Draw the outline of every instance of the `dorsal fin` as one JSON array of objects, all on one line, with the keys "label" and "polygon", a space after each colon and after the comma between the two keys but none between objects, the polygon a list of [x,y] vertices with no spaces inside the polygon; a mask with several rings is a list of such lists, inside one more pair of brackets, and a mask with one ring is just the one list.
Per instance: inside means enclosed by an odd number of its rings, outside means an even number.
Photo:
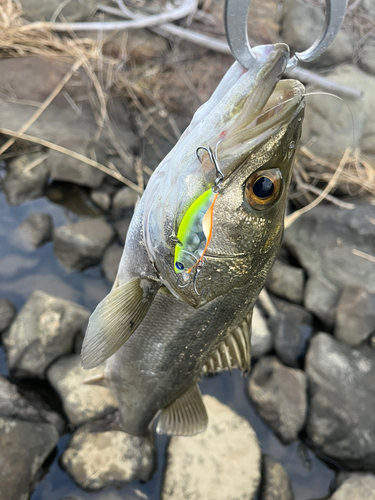
[{"label": "dorsal fin", "polygon": [[162,411],[157,426],[157,432],[161,434],[176,435],[184,435],[182,436],[194,435],[205,430],[208,422],[208,417],[198,385],[194,383],[188,390]]},{"label": "dorsal fin", "polygon": [[231,372],[232,368],[239,368],[244,375],[250,368],[250,347],[251,329],[252,309],[249,314],[241,322],[219,345],[216,350],[212,353],[203,366],[202,370],[203,374],[220,372],[226,369]]}]

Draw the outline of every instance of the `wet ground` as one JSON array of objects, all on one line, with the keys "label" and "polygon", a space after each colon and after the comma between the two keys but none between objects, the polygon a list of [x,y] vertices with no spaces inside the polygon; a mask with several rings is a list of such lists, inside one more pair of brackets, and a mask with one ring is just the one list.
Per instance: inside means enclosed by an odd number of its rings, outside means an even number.
[{"label": "wet ground", "polygon": [[[55,204],[44,198],[25,203],[19,207],[10,207],[0,192],[0,296],[11,300],[19,310],[34,289],[39,289],[56,296],[75,301],[91,309],[110,291],[110,285],[103,276],[99,266],[87,269],[83,272],[68,271],[54,258],[52,242],[38,249],[32,250],[23,242],[16,227],[32,212],[39,211],[48,212],[53,218],[56,227],[80,217],[67,208]],[[328,494],[330,484],[334,477],[334,471],[302,442],[297,442],[285,447],[256,414],[245,393],[245,381],[236,370],[232,376],[224,374],[204,379],[201,384],[202,394],[211,394],[243,416],[250,422],[257,434],[263,452],[270,454],[282,463],[287,470],[292,482],[296,500],[309,500],[323,498]],[[78,488],[59,465],[59,459],[70,438],[69,434],[65,434],[60,440],[57,452],[31,497],[32,500],[57,500],[66,496],[73,496],[83,500],[103,499],[103,492],[85,492]],[[167,438],[157,436],[158,466],[151,480],[146,484],[136,482],[118,491],[116,498],[132,499],[142,498],[159,499],[163,475]],[[8,374],[3,350],[0,345],[0,375]],[[116,491],[108,487],[105,492]]]}]

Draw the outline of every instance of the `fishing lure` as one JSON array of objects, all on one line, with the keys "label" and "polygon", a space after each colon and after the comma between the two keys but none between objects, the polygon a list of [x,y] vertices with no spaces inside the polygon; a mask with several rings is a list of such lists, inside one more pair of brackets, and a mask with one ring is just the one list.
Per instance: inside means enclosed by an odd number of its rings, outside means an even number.
[{"label": "fishing lure", "polygon": [[185,214],[178,229],[174,259],[174,269],[177,274],[185,273],[189,275],[194,268],[196,270],[193,281],[195,292],[199,295],[196,288],[196,278],[202,267],[204,256],[210,243],[212,237],[213,215],[214,205],[218,196],[224,176],[218,164],[217,157],[217,148],[220,142],[218,142],[214,153],[211,148],[199,147],[196,153],[200,161],[199,152],[202,149],[208,153],[209,157],[215,168],[216,174],[216,178],[213,187],[207,190],[194,201]]}]

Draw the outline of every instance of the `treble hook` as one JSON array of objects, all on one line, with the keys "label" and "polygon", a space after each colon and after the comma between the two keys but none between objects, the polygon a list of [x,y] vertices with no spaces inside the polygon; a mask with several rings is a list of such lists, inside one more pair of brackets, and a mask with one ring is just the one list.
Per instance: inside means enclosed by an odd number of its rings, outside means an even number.
[{"label": "treble hook", "polygon": [[198,153],[201,149],[207,152],[209,156],[209,158],[211,162],[214,166],[216,174],[216,176],[213,188],[212,188],[215,193],[219,192],[221,188],[221,184],[224,179],[224,174],[220,169],[217,157],[217,148],[221,141],[218,141],[218,142],[215,147],[215,152],[213,152],[211,147],[207,147],[201,146],[197,148],[196,153],[198,159],[201,163],[201,160]]},{"label": "treble hook", "polygon": [[203,267],[204,263],[202,259],[197,265],[196,268],[193,280],[193,285],[194,291],[198,297],[202,295],[197,291],[196,283],[197,285],[197,279],[200,272]]},{"label": "treble hook", "polygon": [[[248,12],[250,6],[251,0],[226,0],[225,7],[224,16],[227,39],[232,53],[235,59],[244,67],[248,70],[256,61],[256,56],[253,51],[249,42],[247,26]],[[332,42],[336,36],[340,28],[344,18],[348,0],[325,0],[326,6],[326,11],[325,24],[322,32],[320,36],[310,48],[301,53],[295,53],[288,63],[285,72],[292,70],[300,62],[308,62],[314,60],[324,52]]]}]

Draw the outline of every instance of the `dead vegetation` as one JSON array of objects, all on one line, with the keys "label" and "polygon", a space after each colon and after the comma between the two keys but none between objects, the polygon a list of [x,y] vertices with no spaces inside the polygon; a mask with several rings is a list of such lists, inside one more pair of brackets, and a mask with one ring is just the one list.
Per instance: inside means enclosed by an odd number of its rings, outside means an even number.
[{"label": "dead vegetation", "polygon": [[[108,103],[113,96],[123,96],[136,116],[135,122],[138,135],[154,144],[155,153],[161,160],[163,155],[152,137],[155,133],[174,144],[182,132],[175,118],[188,110],[191,118],[192,109],[197,107],[209,96],[230,63],[229,59],[219,58],[187,43],[172,44],[167,59],[136,60],[127,51],[128,32],[123,30],[121,41],[114,50],[110,43],[117,32],[109,32],[98,29],[94,35],[74,31],[74,24],[66,23],[57,13],[65,27],[63,33],[58,34],[51,23],[29,23],[22,18],[22,8],[18,0],[0,0],[0,58],[18,57],[32,55],[58,59],[72,64],[70,69],[44,102],[38,105],[34,115],[18,130],[0,129],[0,134],[10,137],[0,149],[0,160],[15,153],[9,150],[18,139],[72,156],[114,177],[142,194],[146,176],[152,175],[152,170],[143,163],[140,156],[134,157],[118,141],[108,114]],[[108,139],[119,157],[126,163],[132,162],[137,172],[137,184],[126,178],[112,163],[102,164],[94,158],[89,158],[38,137],[29,136],[26,132],[45,110],[74,74],[79,71],[87,84],[89,98],[97,122],[97,130],[93,141],[97,142],[103,134]],[[287,218],[287,225],[291,224],[299,215],[312,208],[324,199],[346,209],[354,208],[353,198],[362,195],[375,195],[375,165],[358,151],[345,150],[339,165],[313,155],[307,146],[301,146],[298,152],[290,198],[294,205],[301,208]],[[194,16],[197,27],[209,26],[210,33],[223,34],[222,24],[216,26],[217,18],[209,12],[210,2],[202,2],[198,11],[196,2],[186,0],[180,8],[185,18],[188,7],[191,11],[185,24],[191,22]],[[140,27],[148,26],[165,36],[170,36],[174,25],[178,31],[173,35],[184,37],[182,30],[188,31],[184,27],[171,24],[173,17],[170,12],[167,24],[156,27],[155,18],[159,16],[143,16],[128,8],[119,0],[112,11],[122,11],[122,17],[131,17],[134,23],[141,21]],[[111,7],[103,6],[97,14],[104,25],[103,16],[111,15]],[[271,37],[276,38],[274,26]],[[168,25],[172,27],[168,35]],[[185,100],[185,108],[180,106]]]}]

